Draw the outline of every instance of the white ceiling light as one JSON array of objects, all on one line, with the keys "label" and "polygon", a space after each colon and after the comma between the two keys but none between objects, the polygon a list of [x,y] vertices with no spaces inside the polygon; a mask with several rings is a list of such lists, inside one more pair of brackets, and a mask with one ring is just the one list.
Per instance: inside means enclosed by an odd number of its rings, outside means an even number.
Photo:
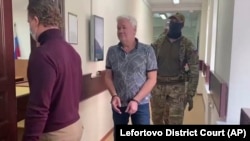
[{"label": "white ceiling light", "polygon": [[179,4],[180,2],[180,0],[173,0],[174,5],[175,4]]},{"label": "white ceiling light", "polygon": [[160,14],[160,16],[163,20],[167,19],[166,15],[164,14]]}]

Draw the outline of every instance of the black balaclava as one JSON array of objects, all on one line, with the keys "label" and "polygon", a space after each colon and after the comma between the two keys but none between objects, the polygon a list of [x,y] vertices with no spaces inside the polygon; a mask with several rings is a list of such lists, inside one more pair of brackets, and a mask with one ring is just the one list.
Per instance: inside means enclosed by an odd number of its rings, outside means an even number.
[{"label": "black balaclava", "polygon": [[177,39],[182,36],[182,31],[181,30],[184,24],[182,21],[182,23],[176,22],[170,22],[169,27],[169,31],[167,35],[168,37],[173,39]]}]

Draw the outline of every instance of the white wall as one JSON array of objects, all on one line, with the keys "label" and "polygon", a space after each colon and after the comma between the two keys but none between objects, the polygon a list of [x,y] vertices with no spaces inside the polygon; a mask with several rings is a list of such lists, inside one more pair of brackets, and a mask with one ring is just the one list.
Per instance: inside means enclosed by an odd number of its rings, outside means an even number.
[{"label": "white wall", "polygon": [[217,29],[217,22],[218,6],[218,1],[216,0],[211,0],[211,2],[212,8],[210,9],[212,17],[211,16],[211,21],[210,25],[211,23],[210,29],[211,27],[210,31],[211,29],[211,34],[209,35],[211,39],[210,42],[211,42],[210,61],[210,69],[213,73],[215,65],[215,58],[216,42],[216,37],[217,33],[216,35]]},{"label": "white wall", "polygon": [[207,45],[206,44],[206,39],[207,35],[206,30],[208,25],[207,24],[207,20],[208,6],[208,2],[207,0],[203,0],[202,3],[201,18],[200,24],[199,43],[199,59],[205,61],[205,54]]},{"label": "white wall", "polygon": [[[28,3],[28,0],[12,0],[13,14],[13,23],[16,23],[16,32],[19,42],[20,49],[21,55],[20,59],[28,59],[29,57],[31,48],[30,47],[30,32],[29,25],[27,21],[27,12],[26,8]],[[13,29],[15,30],[14,26],[13,24]]]},{"label": "white wall", "polygon": [[227,122],[230,123],[234,123],[238,124],[240,120],[240,110],[243,106],[244,107],[250,108],[250,101],[249,103],[250,95],[249,87],[250,81],[250,75],[249,71],[250,69],[250,65],[248,62],[249,58],[250,60],[250,54],[249,56],[250,51],[249,44],[250,38],[249,33],[250,35],[250,27],[249,29],[250,22],[250,18],[245,17],[249,17],[250,9],[250,1],[248,0],[235,0],[234,3],[234,13],[232,16],[234,17],[233,24],[233,29],[232,33],[233,33],[231,61],[230,74],[229,88],[228,111]]},{"label": "white wall", "polygon": [[226,1],[218,1],[218,18],[217,25],[216,46],[215,63],[214,72],[219,76],[227,83],[229,83],[230,67],[231,54],[232,46],[232,35],[234,15],[234,0],[230,0]]},{"label": "white wall", "polygon": [[211,31],[212,26],[213,8],[212,0],[208,0],[208,4],[207,15],[207,30],[206,28],[207,35],[206,40],[207,38],[206,45],[207,45],[206,48],[206,55],[205,59],[206,65],[210,66],[211,49],[211,44],[212,30]]}]

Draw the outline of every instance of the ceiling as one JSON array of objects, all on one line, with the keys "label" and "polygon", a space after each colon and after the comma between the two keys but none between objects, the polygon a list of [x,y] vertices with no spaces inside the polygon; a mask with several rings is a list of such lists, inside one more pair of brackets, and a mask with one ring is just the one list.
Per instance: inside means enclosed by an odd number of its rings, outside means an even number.
[{"label": "ceiling", "polygon": [[187,20],[193,21],[197,20],[200,15],[200,13],[202,6],[202,0],[180,0],[180,3],[177,5],[174,4],[172,0],[145,0],[145,2],[147,2],[151,9],[153,13],[154,23],[154,27],[156,26],[160,26],[164,25],[165,21],[160,18],[159,14],[164,14],[168,17],[173,14],[177,12],[179,12],[183,14]]},{"label": "ceiling", "polygon": [[201,10],[202,4],[202,0],[180,0],[180,4],[177,5],[173,4],[172,0],[146,0],[150,6],[153,13],[154,12],[169,12],[173,11],[171,12],[180,11],[192,11]]}]

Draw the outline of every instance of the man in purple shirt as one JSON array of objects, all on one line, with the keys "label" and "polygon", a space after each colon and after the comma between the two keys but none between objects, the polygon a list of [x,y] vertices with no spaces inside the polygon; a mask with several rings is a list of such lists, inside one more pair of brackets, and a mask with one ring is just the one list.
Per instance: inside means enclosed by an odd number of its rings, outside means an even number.
[{"label": "man in purple shirt", "polygon": [[64,39],[59,29],[61,21],[60,11],[52,0],[29,0],[28,9],[28,21],[32,36],[39,44],[40,46],[34,49],[31,53],[28,66],[28,77],[30,88],[30,95],[25,121],[25,130],[23,138],[23,141],[80,141],[83,131],[83,127],[81,123],[79,113],[78,113],[80,97],[82,90],[82,79],[81,58],[71,45],[68,44]]}]

